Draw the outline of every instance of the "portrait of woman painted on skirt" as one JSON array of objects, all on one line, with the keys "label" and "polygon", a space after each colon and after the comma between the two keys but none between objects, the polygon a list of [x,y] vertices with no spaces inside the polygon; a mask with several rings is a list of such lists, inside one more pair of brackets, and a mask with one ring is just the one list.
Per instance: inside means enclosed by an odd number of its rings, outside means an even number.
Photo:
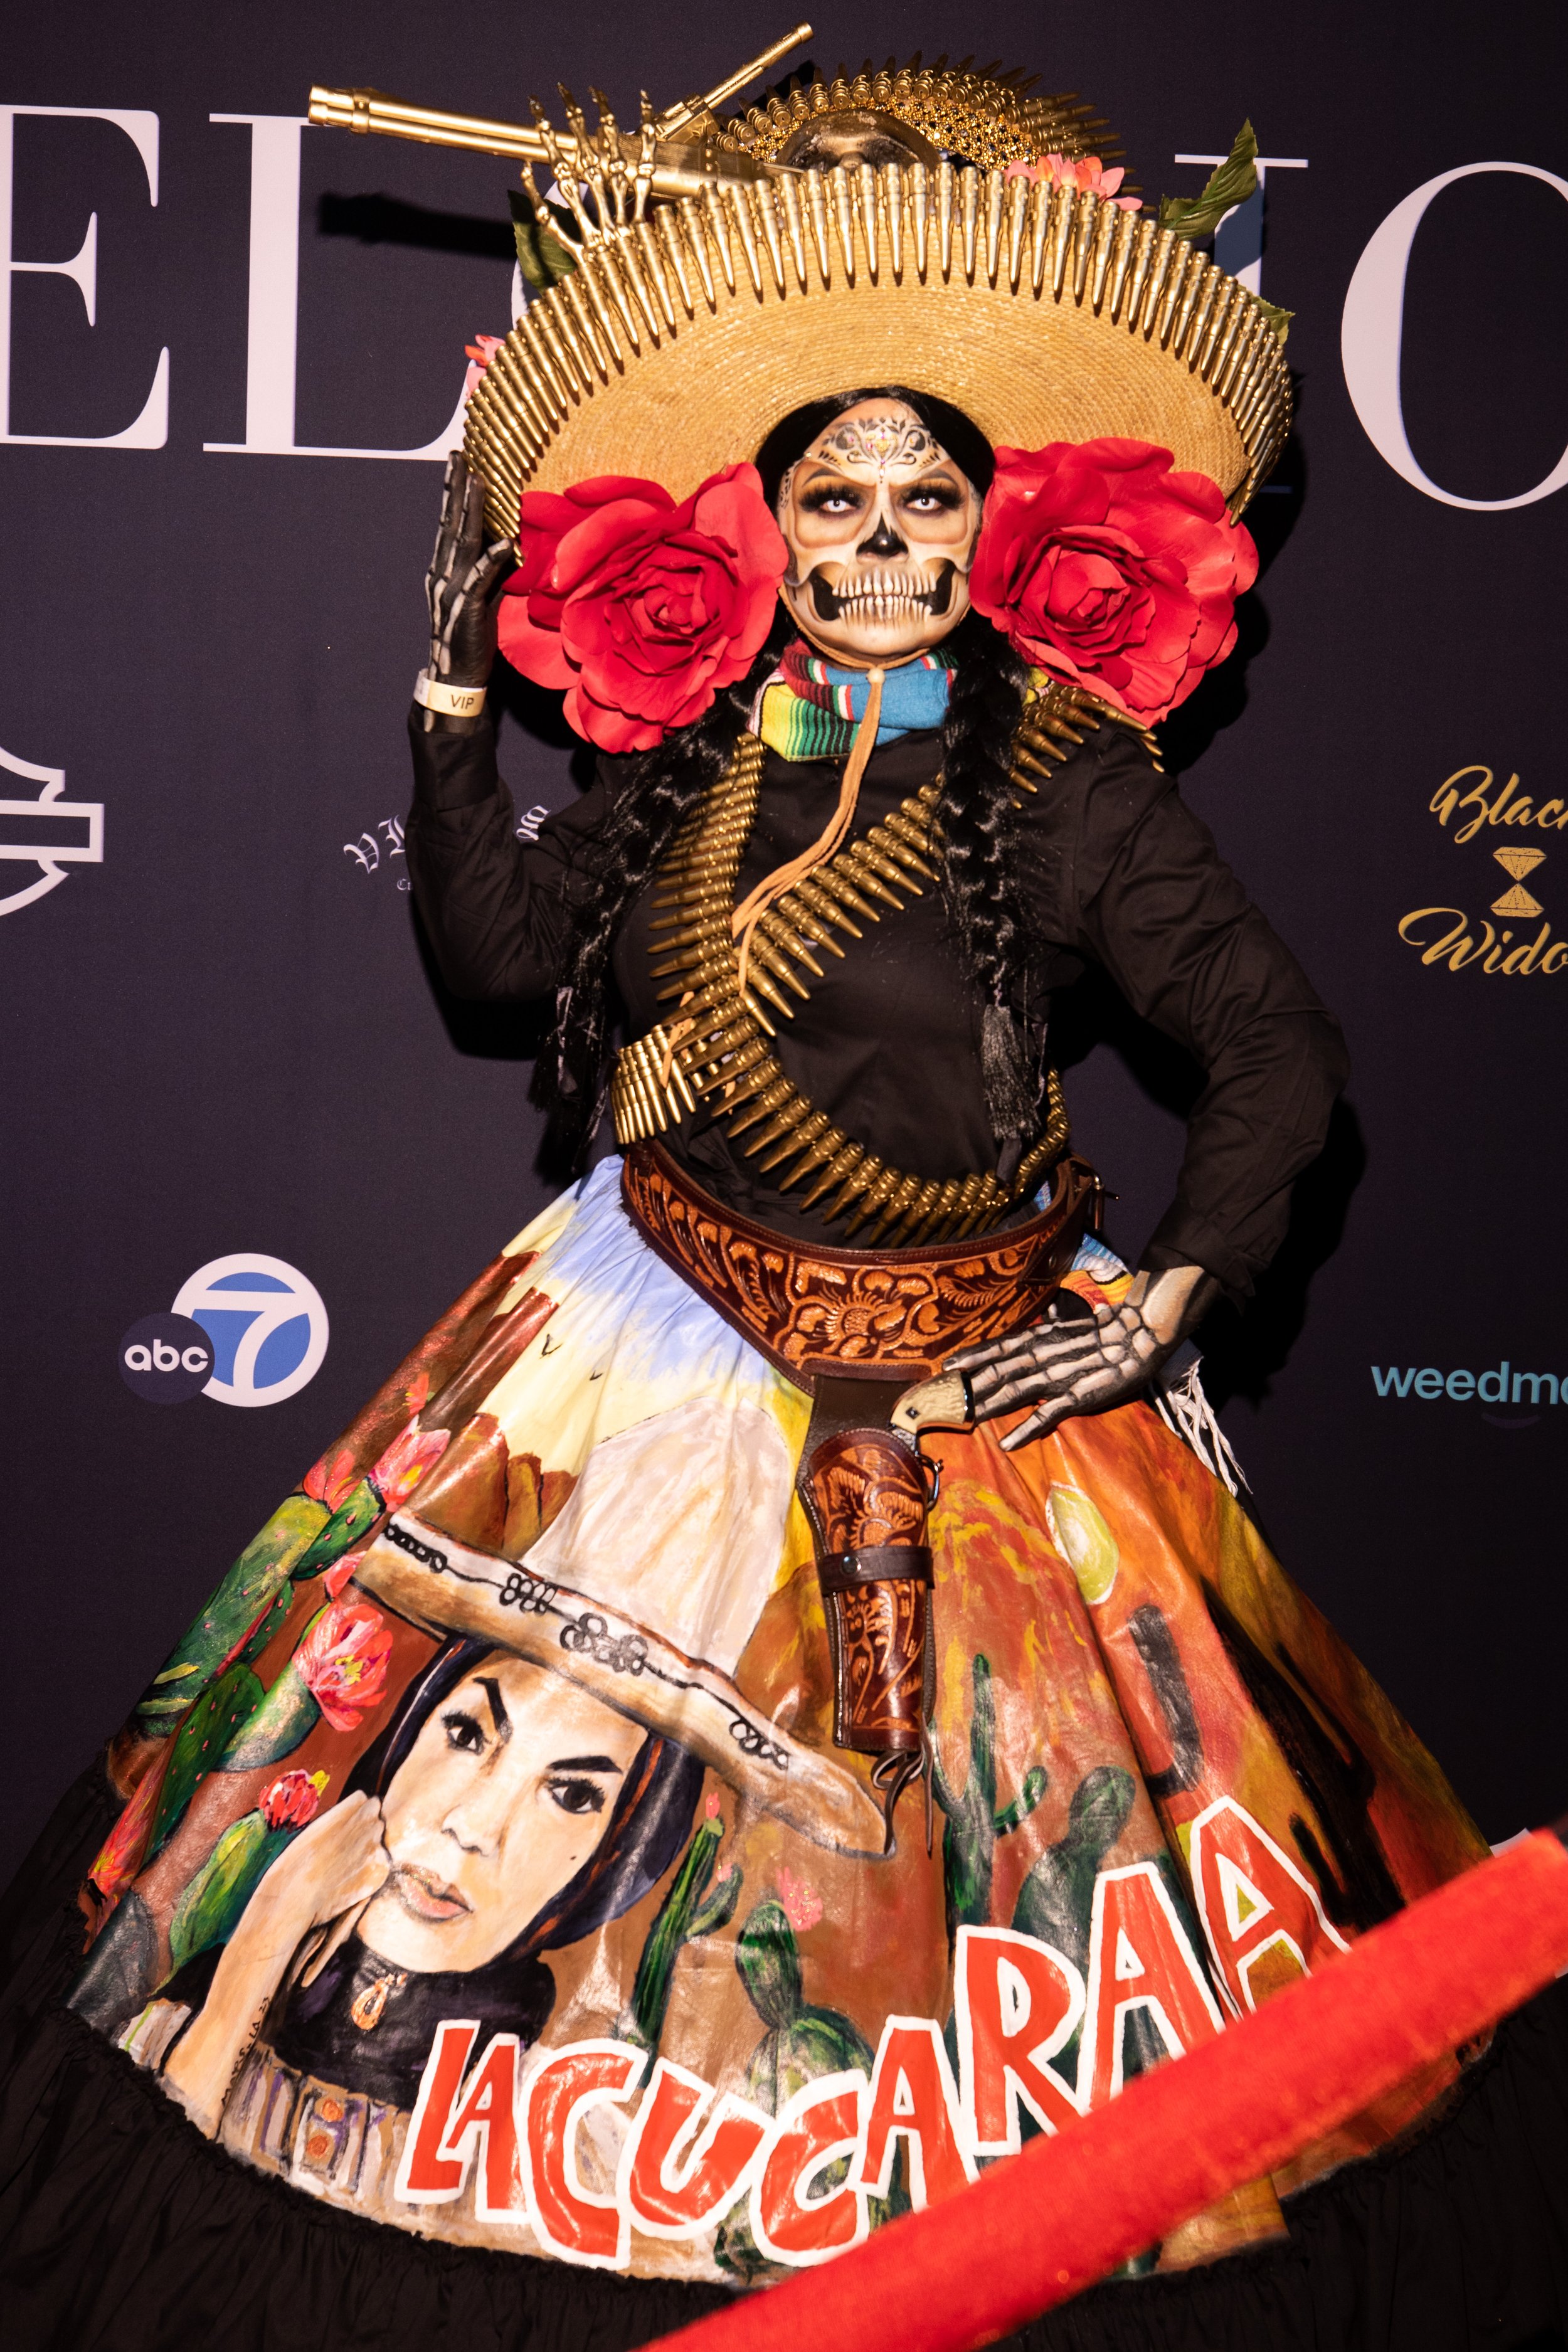
[{"label": "portrait of woman painted on skirt", "polygon": [[[281,1994],[270,2050],[282,2066],[390,2110],[412,2111],[438,2021],[460,2014],[533,2043],[550,2016],[555,1986],[540,1955],[580,1939],[634,1906],[662,1875],[689,1835],[703,1776],[700,1762],[542,1667],[461,1637],[446,1644],[416,1684],[341,1803],[311,1822],[270,1872],[266,1891],[221,1951],[201,2005],[163,2058],[163,2077],[203,2126],[216,2127],[258,2001]],[[181,2006],[194,1989],[176,1979],[166,1990],[170,2008]],[[268,2073],[266,2104],[277,2107],[275,2077]]]},{"label": "portrait of woman painted on skirt", "polygon": [[[109,1751],[118,1816],[88,1870],[75,2010],[219,2143],[237,2199],[264,2172],[406,2231],[545,2257],[563,2345],[595,2341],[594,2268],[659,2287],[764,2285],[857,2245],[897,2210],[953,2197],[1037,2131],[1069,2134],[1140,2073],[1194,2053],[1488,1851],[1431,1755],[1268,1549],[1189,1342],[1215,1301],[1245,1301],[1285,1235],[1292,1183],[1321,1150],[1347,1065],[1338,1024],[1163,771],[1158,729],[1229,653],[1258,558],[1242,519],[1289,428],[1284,320],[1198,250],[1201,204],[1175,228],[1142,209],[1078,103],[921,65],[776,94],[698,150],[645,122],[635,187],[616,126],[536,131],[556,185],[525,175],[518,232],[531,297],[507,335],[480,340],[426,583],[430,634],[409,717],[416,783],[405,847],[414,900],[445,982],[460,997],[554,1006],[535,1082],[566,1187],[482,1272],[237,1560]],[[1110,1250],[1051,1050],[1053,1001],[1091,965],[1204,1071],[1173,1198],[1131,1265]],[[1317,2182],[1357,2221],[1359,2165],[1464,2091],[1471,2050],[1447,2050],[1139,2252],[1128,2275],[1194,2270],[1286,2236],[1285,2200]],[[499,658],[562,704],[597,763],[587,790],[527,839],[500,774],[488,691]],[[355,93],[357,128],[395,127],[397,101]],[[1209,209],[1246,194],[1249,132]],[[405,2237],[388,2258],[421,2296],[423,2252]]]},{"label": "portrait of woman painted on skirt", "polygon": [[[271,1861],[217,1941],[177,1971],[121,2030],[122,2046],[160,2076],[198,2126],[251,2159],[371,2210],[393,2206],[393,2182],[440,2024],[454,2018],[529,2052],[549,2027],[557,1994],[546,1956],[585,1942],[644,1904],[690,1843],[710,1759],[737,1790],[766,1803],[764,1772],[785,1754],[776,1733],[763,1759],[748,1757],[735,1732],[750,1719],[729,1675],[773,1580],[787,1500],[788,1462],[778,1425],[752,1403],[697,1397],[600,1441],[548,1532],[529,1549],[526,1579],[460,1547],[446,1531],[473,1478],[459,1466],[416,1550],[373,1546],[360,1574],[435,1632],[442,1613],[500,1633],[450,1633],[409,1683],[334,1803],[314,1814]],[[817,1790],[785,1801],[825,1839],[838,1833],[836,1811],[872,1834],[878,1816],[847,1776],[832,1801],[830,1763]],[[688,1497],[681,1520],[649,1529],[647,1503],[675,1486]],[[635,2034],[657,2018],[647,1998],[614,2022]],[[110,2013],[89,1971],[79,2006],[106,2021]],[[710,1796],[702,1849],[710,1865],[720,1802]],[[531,1604],[520,1619],[508,1585]]]}]

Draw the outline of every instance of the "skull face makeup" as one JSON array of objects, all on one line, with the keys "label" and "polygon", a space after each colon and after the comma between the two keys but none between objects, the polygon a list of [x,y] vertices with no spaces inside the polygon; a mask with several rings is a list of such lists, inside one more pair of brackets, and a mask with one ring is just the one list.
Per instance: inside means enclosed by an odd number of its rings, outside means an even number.
[{"label": "skull face makeup", "polygon": [[909,406],[894,399],[873,398],[836,416],[786,477],[780,491],[779,521],[792,559],[781,593],[791,613],[817,648],[851,667],[906,660],[945,639],[969,608],[968,577],[981,516],[981,498],[973,484]]}]

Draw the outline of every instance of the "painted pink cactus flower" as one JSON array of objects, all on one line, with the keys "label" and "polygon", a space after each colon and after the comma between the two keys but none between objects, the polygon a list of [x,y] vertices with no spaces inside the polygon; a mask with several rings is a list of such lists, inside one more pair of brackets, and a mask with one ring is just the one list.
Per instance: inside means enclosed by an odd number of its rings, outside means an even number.
[{"label": "painted pink cactus flower", "polygon": [[363,1716],[383,1699],[393,1638],[380,1612],[366,1602],[334,1601],[310,1624],[292,1661],[331,1728],[341,1732],[355,1730]]},{"label": "painted pink cactus flower", "polygon": [[810,1884],[785,1867],[779,1867],[776,1884],[778,1899],[791,1927],[797,1935],[806,1933],[819,1924],[824,1913],[823,1897]]},{"label": "painted pink cactus flower", "polygon": [[395,1509],[408,1497],[429,1468],[440,1460],[450,1441],[450,1433],[445,1430],[423,1431],[413,1422],[384,1451],[368,1475],[388,1509]]},{"label": "painted pink cactus flower", "polygon": [[302,1828],[315,1817],[330,1777],[323,1771],[309,1774],[300,1769],[285,1773],[262,1794],[259,1808],[268,1829]]}]

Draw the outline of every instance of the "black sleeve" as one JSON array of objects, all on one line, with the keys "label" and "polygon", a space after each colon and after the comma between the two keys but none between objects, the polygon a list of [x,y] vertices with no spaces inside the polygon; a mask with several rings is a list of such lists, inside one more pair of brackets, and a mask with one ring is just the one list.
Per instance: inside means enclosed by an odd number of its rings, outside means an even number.
[{"label": "black sleeve", "polygon": [[582,868],[582,847],[605,812],[605,787],[600,782],[568,812],[542,823],[536,844],[519,839],[511,798],[497,770],[494,729],[487,717],[472,732],[425,732],[414,713],[410,723],[416,789],[405,838],[413,893],[444,979],[457,996],[471,999],[537,1000],[554,989],[570,897]]},{"label": "black sleeve", "polygon": [[1078,772],[1034,864],[1061,941],[1104,967],[1136,1012],[1194,1055],[1208,1080],[1193,1113],[1175,1199],[1156,1227],[1141,1262],[1154,1268],[1195,1263],[1215,1276],[1235,1299],[1247,1297],[1285,1234],[1292,1181],[1323,1147],[1331,1108],[1349,1072],[1342,1033],[1294,959],[1218,856],[1212,836],[1125,729],[1104,725],[1072,765]]}]

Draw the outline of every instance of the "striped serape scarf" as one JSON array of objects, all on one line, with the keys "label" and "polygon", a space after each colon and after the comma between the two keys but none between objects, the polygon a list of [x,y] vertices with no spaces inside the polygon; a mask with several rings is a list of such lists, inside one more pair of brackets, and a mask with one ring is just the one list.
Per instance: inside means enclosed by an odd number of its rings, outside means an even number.
[{"label": "striped serape scarf", "polygon": [[[786,648],[776,669],[762,688],[755,728],[763,741],[788,761],[847,757],[854,742],[858,723],[866,711],[869,689],[865,673],[835,666],[797,638]],[[886,672],[876,741],[879,747],[907,733],[940,727],[946,714],[951,671],[940,649]]]}]

